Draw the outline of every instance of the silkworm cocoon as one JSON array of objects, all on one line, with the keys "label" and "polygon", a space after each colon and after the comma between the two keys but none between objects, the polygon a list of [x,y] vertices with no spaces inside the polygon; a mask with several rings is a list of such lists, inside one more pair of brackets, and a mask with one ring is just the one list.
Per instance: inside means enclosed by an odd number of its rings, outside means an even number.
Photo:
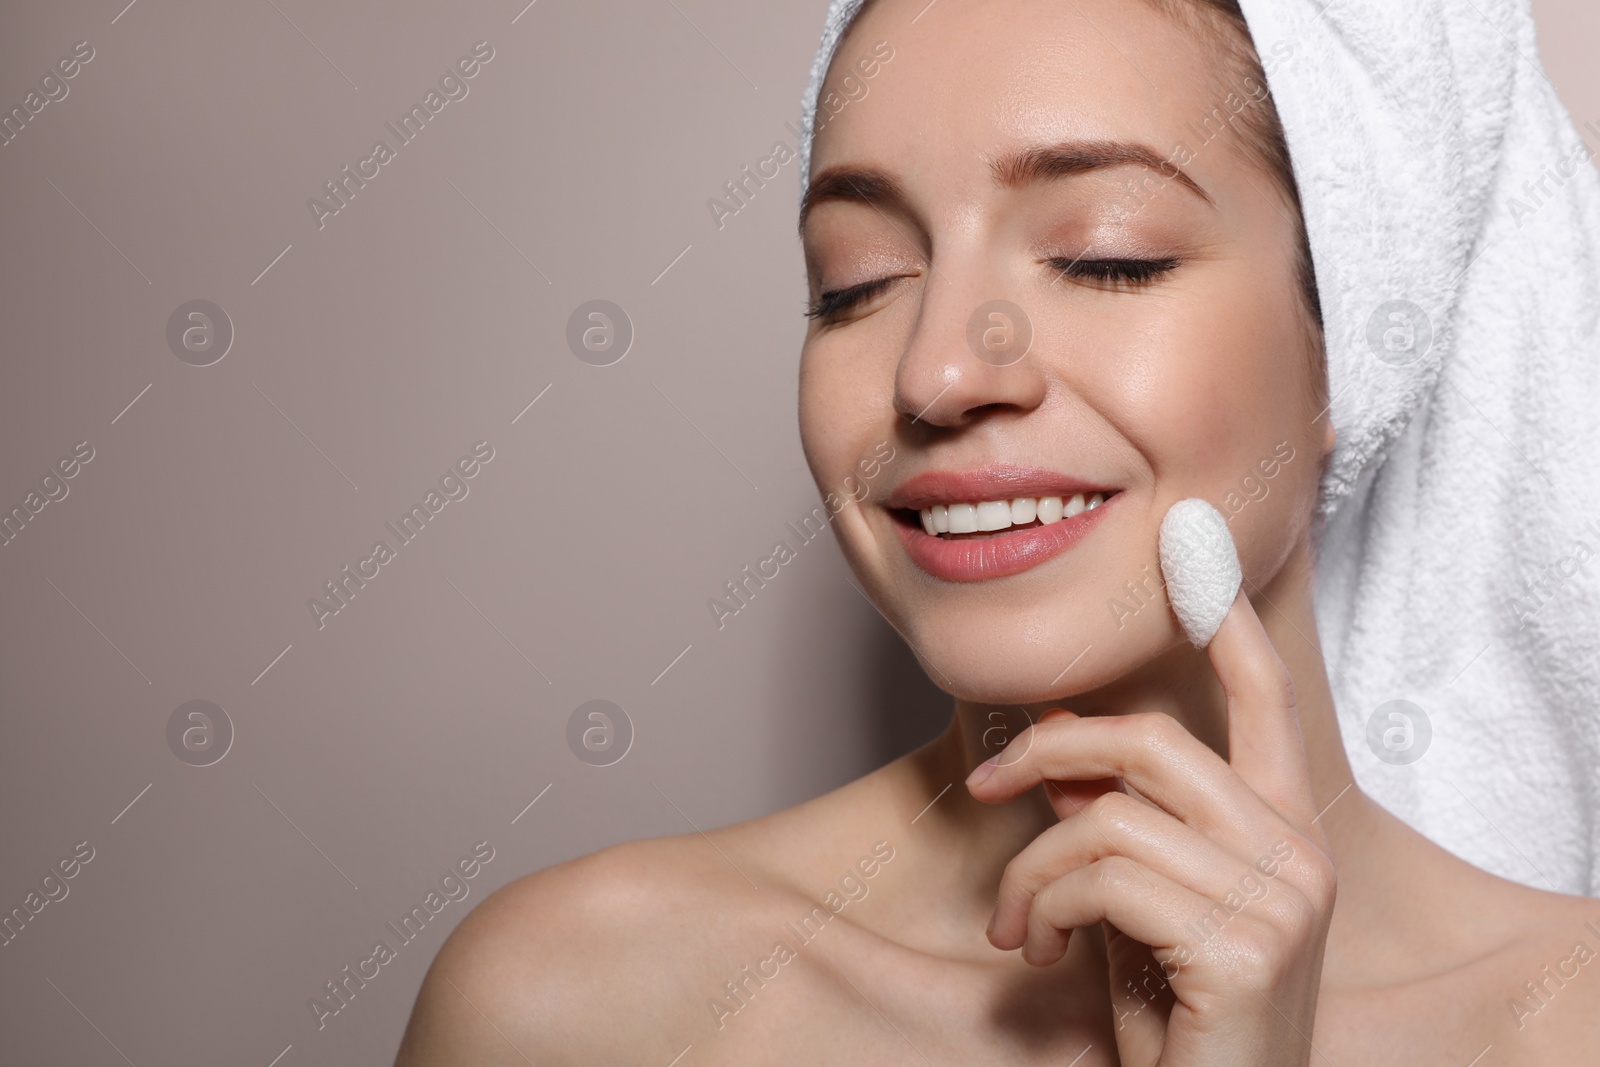
[{"label": "silkworm cocoon", "polygon": [[1217,631],[1237,595],[1242,578],[1236,547],[1224,516],[1207,501],[1193,497],[1174,504],[1160,524],[1159,553],[1169,603],[1192,644],[1199,649],[1207,646]]}]

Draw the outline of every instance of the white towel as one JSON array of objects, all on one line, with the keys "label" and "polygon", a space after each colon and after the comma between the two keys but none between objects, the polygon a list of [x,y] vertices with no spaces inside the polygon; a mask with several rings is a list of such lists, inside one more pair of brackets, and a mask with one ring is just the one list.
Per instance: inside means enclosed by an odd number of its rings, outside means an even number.
[{"label": "white towel", "polygon": [[[1278,51],[1267,78],[1285,129],[1300,191],[1323,311],[1337,445],[1322,487],[1323,536],[1316,594],[1317,617],[1340,724],[1361,788],[1421,832],[1480,867],[1530,885],[1592,895],[1600,891],[1600,559],[1600,307],[1600,177],[1590,161],[1600,146],[1600,115],[1577,130],[1541,69],[1527,0],[1240,0],[1260,54]],[[800,167],[803,193],[818,90],[838,39],[861,0],[833,0],[803,103]]]}]

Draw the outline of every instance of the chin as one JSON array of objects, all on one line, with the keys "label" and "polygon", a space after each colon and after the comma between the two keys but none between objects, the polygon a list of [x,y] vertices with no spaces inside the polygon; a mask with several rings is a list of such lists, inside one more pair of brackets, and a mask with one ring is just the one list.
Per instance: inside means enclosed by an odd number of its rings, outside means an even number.
[{"label": "chin", "polygon": [[1008,602],[947,604],[933,609],[915,608],[897,620],[930,680],[943,691],[966,702],[999,705],[1022,705],[1060,701],[1105,687],[1169,652],[1184,641],[1162,598],[1152,599],[1137,614],[1115,617],[1103,598],[1087,593],[1059,598],[1045,605]]}]

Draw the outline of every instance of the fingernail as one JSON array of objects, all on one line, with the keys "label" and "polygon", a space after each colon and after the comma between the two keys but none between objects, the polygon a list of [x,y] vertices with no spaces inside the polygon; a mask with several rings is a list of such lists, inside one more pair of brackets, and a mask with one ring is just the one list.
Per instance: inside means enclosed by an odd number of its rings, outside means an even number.
[{"label": "fingernail", "polygon": [[981,763],[973,770],[966,781],[967,786],[971,787],[980,784],[988,779],[998,767],[1000,756],[996,755]]},{"label": "fingernail", "polygon": [[997,914],[992,911],[986,930],[986,937],[992,940]]}]

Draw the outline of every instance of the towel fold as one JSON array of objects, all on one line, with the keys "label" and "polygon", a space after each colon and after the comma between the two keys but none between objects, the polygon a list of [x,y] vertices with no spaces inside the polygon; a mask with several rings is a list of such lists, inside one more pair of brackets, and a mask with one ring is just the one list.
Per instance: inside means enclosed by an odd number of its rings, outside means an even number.
[{"label": "towel fold", "polygon": [[1300,187],[1324,314],[1337,445],[1323,488],[1322,510],[1329,515],[1318,566],[1317,616],[1342,730],[1362,789],[1426,835],[1480,867],[1530,885],[1593,895],[1600,887],[1600,563],[1600,427],[1600,177],[1591,161],[1600,147],[1596,122],[1577,130],[1539,64],[1532,14],[1525,0],[1240,0],[1258,47],[1291,41],[1294,55],[1268,72]]}]

